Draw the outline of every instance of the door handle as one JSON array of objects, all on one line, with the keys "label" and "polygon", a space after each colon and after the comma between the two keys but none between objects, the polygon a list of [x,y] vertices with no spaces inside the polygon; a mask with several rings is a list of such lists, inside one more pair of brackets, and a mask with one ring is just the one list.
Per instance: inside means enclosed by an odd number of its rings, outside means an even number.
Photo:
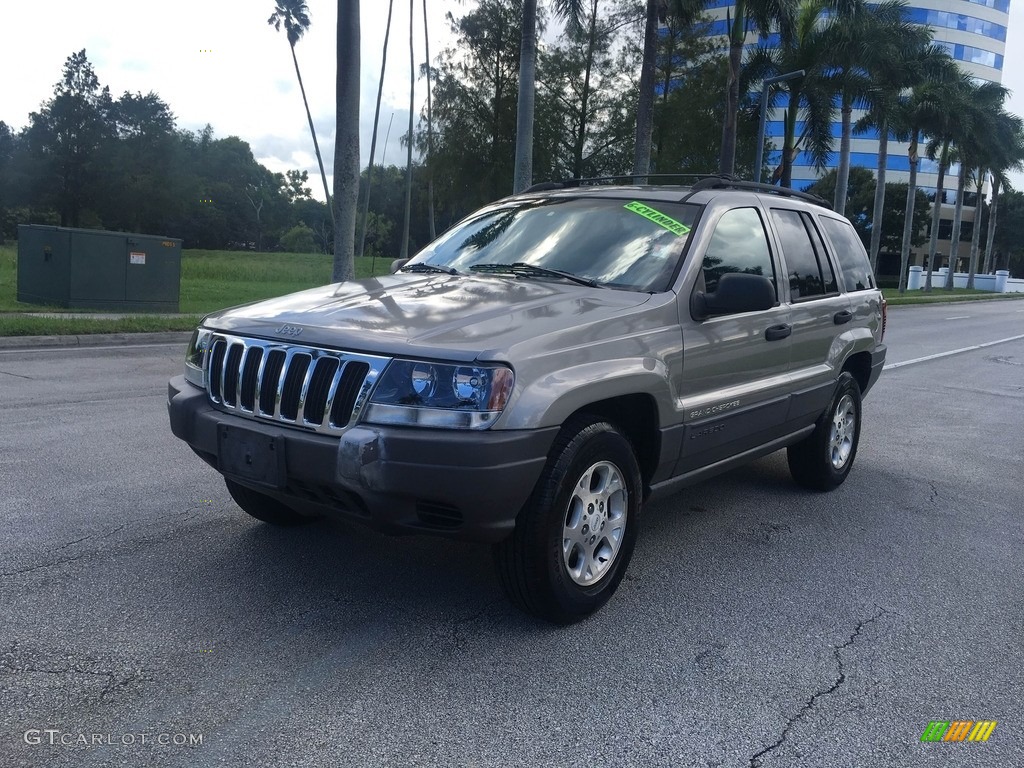
[{"label": "door handle", "polygon": [[842,311],[838,312],[834,315],[833,320],[835,325],[841,325],[851,321],[853,317],[853,313],[847,310]]},{"label": "door handle", "polygon": [[771,341],[784,339],[790,336],[792,332],[792,327],[788,324],[779,324],[767,328],[765,332],[765,338],[767,341]]}]

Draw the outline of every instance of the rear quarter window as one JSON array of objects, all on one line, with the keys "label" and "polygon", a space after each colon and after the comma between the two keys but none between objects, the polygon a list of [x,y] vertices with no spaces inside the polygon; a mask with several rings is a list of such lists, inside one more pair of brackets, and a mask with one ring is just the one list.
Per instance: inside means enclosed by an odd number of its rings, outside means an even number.
[{"label": "rear quarter window", "polygon": [[818,219],[832,245],[835,257],[840,267],[844,284],[847,292],[871,289],[876,287],[867,254],[853,226],[845,219],[841,220],[821,215]]}]

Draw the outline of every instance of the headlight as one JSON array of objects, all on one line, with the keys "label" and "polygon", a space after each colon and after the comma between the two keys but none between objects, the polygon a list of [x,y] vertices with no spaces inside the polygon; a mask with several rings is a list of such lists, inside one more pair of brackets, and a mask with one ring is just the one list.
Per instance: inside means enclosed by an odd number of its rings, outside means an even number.
[{"label": "headlight", "polygon": [[393,360],[382,374],[363,417],[364,421],[380,424],[392,424],[461,429],[486,429],[495,421],[506,405],[513,389],[514,377],[512,370],[504,366],[454,365],[412,360]]},{"label": "headlight", "polygon": [[213,332],[199,327],[193,334],[187,348],[185,360],[184,375],[187,381],[199,387],[204,387],[204,363]]}]

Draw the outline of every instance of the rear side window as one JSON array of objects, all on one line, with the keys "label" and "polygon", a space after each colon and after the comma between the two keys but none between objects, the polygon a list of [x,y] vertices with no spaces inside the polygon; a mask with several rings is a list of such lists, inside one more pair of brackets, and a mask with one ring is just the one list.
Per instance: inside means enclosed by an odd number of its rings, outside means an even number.
[{"label": "rear side window", "polygon": [[723,214],[716,226],[703,260],[703,270],[706,292],[715,292],[721,276],[728,273],[741,273],[765,276],[776,286],[776,296],[778,292],[775,274],[764,226],[756,208],[736,208]]},{"label": "rear side window", "polygon": [[838,291],[831,268],[817,233],[811,228],[809,217],[796,211],[777,209],[772,209],[772,215],[780,240],[788,274],[791,296],[793,300],[809,299]]},{"label": "rear side window", "polygon": [[832,243],[843,275],[844,283],[847,291],[854,291],[870,289],[876,287],[866,252],[852,225],[847,221],[823,216],[818,219]]}]

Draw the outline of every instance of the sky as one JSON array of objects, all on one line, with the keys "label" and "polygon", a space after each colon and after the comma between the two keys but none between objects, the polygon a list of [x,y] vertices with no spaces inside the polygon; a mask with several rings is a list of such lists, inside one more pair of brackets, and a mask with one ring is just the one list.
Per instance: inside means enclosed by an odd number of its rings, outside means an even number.
[{"label": "sky", "polygon": [[[276,173],[298,168],[308,170],[313,196],[323,199],[313,148],[286,36],[266,23],[275,6],[273,0],[56,0],[37,0],[5,3],[0,31],[0,118],[16,130],[26,126],[29,114],[51,96],[67,56],[84,47],[100,81],[116,97],[125,92],[156,92],[173,110],[179,128],[197,131],[209,122],[217,137],[239,136],[251,145],[256,159]],[[295,48],[328,175],[333,165],[336,0],[307,0],[312,24]],[[408,129],[409,3],[398,0],[394,7],[376,159],[403,166],[406,153],[399,140]],[[363,166],[367,165],[388,8],[384,0],[361,0],[361,149]],[[1013,91],[1007,109],[1024,116],[1024,0],[1012,0],[1002,83]],[[462,12],[473,0],[427,0],[431,59],[453,42],[445,14]],[[423,0],[414,0],[415,58],[417,65],[424,63]],[[425,81],[417,80],[417,116],[425,98]],[[383,143],[393,116],[389,142]]]}]

